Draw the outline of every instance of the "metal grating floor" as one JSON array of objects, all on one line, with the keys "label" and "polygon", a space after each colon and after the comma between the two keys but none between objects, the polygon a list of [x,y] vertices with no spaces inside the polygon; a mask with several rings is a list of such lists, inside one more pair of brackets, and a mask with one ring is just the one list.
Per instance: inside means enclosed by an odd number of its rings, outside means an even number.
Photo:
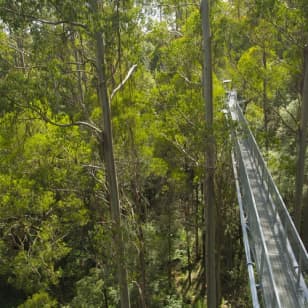
[{"label": "metal grating floor", "polygon": [[[284,252],[281,248],[280,241],[275,230],[273,215],[269,205],[269,201],[266,195],[263,184],[256,167],[248,152],[248,148],[244,140],[240,140],[240,147],[243,159],[254,196],[259,217],[260,217],[261,227],[269,254],[269,258],[272,268],[274,279],[282,306],[283,307],[300,307],[297,297],[296,291],[293,288],[294,283],[291,279],[289,264],[284,256]],[[263,289],[267,287],[263,285]]]}]

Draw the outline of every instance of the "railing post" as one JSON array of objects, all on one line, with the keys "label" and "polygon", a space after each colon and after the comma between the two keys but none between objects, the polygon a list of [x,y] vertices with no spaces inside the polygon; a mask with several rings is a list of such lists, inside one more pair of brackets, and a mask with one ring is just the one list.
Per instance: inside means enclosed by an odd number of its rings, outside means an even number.
[{"label": "railing post", "polygon": [[265,167],[262,163],[261,166],[261,183],[263,187],[264,185],[264,179]]},{"label": "railing post", "polygon": [[253,155],[254,163],[257,169],[258,167],[257,160],[255,148],[253,146],[253,151],[252,149]]},{"label": "railing post", "polygon": [[264,255],[264,251],[265,250],[261,249],[261,255],[260,266],[261,282],[263,281],[263,274],[264,260],[265,256]]},{"label": "railing post", "polygon": [[275,294],[276,293],[273,293],[272,302],[271,308],[272,307],[274,307],[272,308],[277,307],[277,300]]},{"label": "railing post", "polygon": [[274,186],[273,188],[273,192],[272,196],[275,207],[275,220],[277,221],[278,218],[276,217],[280,217],[279,210],[279,196],[278,196],[276,191]]},{"label": "railing post", "polygon": [[288,218],[289,217],[285,216],[284,228],[285,234],[284,247],[287,247],[288,235]]},{"label": "railing post", "polygon": [[296,287],[298,291],[299,289],[300,283],[300,279],[302,264],[302,255],[300,249],[300,247],[298,247],[299,249],[298,263],[297,276],[297,280]]},{"label": "railing post", "polygon": [[270,177],[268,173],[267,174],[267,201],[271,200],[270,199],[270,185],[269,187]]}]

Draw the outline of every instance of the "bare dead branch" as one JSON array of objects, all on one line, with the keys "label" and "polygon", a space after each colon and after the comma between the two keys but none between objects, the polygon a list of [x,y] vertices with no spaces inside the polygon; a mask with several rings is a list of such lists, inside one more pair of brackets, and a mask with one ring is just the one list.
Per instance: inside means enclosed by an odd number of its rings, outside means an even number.
[{"label": "bare dead branch", "polygon": [[[296,135],[297,134],[297,130],[290,126],[283,118],[279,112],[274,109],[276,108],[271,108],[272,112],[274,112],[279,118],[282,124],[290,131],[294,134]],[[290,116],[290,114],[286,107],[285,110]],[[293,116],[292,119],[293,121]]]},{"label": "bare dead branch", "polygon": [[177,72],[178,75],[183,79],[184,79],[184,80],[187,84],[201,87],[201,83],[197,83],[190,80],[183,74],[181,72]]},{"label": "bare dead branch", "polygon": [[186,156],[189,160],[193,162],[195,166],[198,166],[199,164],[199,162],[185,150],[181,144],[179,144],[176,140],[172,140],[165,135],[166,134],[162,134],[164,133],[160,134],[163,138],[169,142],[179,151]]},{"label": "bare dead branch", "polygon": [[[83,121],[78,121],[70,123],[59,123],[55,122],[48,117],[46,115],[43,111],[38,108],[34,106],[28,105],[27,107],[29,108],[37,114],[39,115],[40,119],[41,119],[47,123],[51,124],[55,126],[66,128],[68,127],[79,126],[84,126],[91,129],[100,136],[102,134],[102,130],[91,123]],[[20,106],[24,109],[26,107],[19,105]]]},{"label": "bare dead branch", "polygon": [[8,43],[8,47],[13,49],[18,52],[28,56],[30,56],[30,53],[24,50],[17,47],[13,44],[12,43]]},{"label": "bare dead branch", "polygon": [[112,92],[110,97],[111,101],[112,99],[115,95],[125,84],[131,76],[137,67],[137,64],[134,64],[130,69],[127,74],[126,76],[121,82]]},{"label": "bare dead branch", "polygon": [[178,36],[179,37],[183,37],[184,36],[183,33],[180,32],[176,30],[169,30],[168,32],[172,34],[174,34]]},{"label": "bare dead branch", "polygon": [[90,128],[96,132],[96,133],[101,134],[102,132],[103,131],[94,125],[88,122],[82,121],[78,121],[70,123],[65,124],[61,123],[58,123],[53,121],[44,115],[42,114],[40,115],[44,121],[55,126],[62,127],[82,126],[84,126]]}]

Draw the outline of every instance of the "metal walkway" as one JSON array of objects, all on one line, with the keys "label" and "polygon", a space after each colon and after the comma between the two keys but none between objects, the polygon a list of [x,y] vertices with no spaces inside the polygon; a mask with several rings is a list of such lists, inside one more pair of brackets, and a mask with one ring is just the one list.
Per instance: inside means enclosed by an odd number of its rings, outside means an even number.
[{"label": "metal walkway", "polygon": [[289,213],[269,172],[253,135],[250,130],[237,101],[236,91],[230,91],[227,101],[232,121],[233,152],[232,157],[233,165],[236,182],[237,194],[240,208],[241,222],[250,283],[253,307],[290,307],[294,308],[301,307],[308,307],[308,290],[306,284],[308,280],[308,258],[306,250],[297,232]]}]

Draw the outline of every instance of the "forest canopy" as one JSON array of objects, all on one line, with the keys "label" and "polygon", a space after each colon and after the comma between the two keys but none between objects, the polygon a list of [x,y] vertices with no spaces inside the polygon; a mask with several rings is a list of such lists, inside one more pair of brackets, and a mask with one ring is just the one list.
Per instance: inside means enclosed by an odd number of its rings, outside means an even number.
[{"label": "forest canopy", "polygon": [[116,1],[46,0],[0,0],[0,307],[119,307],[119,301],[129,297],[131,307],[203,307],[206,290],[206,226],[204,180],[207,175],[205,153],[213,137],[215,141],[215,172],[214,177],[216,229],[216,253],[217,303],[239,307],[249,307],[251,303],[231,159],[230,123],[225,116],[225,91],[230,88],[223,80],[232,80],[232,88],[236,89],[244,111],[281,193],[301,233],[304,243],[308,245],[308,226],[300,223],[308,217],[306,146],[308,113],[308,5],[306,0],[283,1],[275,0],[211,0],[210,20],[212,35],[213,113],[213,130],[208,130],[203,95],[203,53],[200,2],[195,0]]}]

